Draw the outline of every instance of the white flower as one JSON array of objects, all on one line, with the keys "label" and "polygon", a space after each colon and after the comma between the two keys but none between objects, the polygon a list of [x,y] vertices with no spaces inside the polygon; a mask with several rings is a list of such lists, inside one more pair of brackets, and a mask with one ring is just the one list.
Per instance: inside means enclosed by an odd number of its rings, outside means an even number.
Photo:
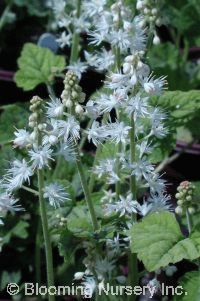
[{"label": "white flower", "polygon": [[69,70],[74,72],[78,78],[79,80],[81,77],[82,73],[86,72],[87,68],[87,64],[85,62],[81,62],[79,58],[77,61],[67,67],[68,69]]},{"label": "white flower", "polygon": [[128,85],[129,87],[129,82],[130,76],[128,74],[114,73],[112,71],[108,77],[109,81],[105,81],[105,85],[109,88],[114,90],[119,89],[127,89]]},{"label": "white flower", "polygon": [[84,272],[76,272],[74,275],[74,279],[77,280],[78,280],[82,279],[85,274]]},{"label": "white flower", "polygon": [[160,94],[164,88],[164,87],[167,83],[166,78],[166,76],[162,76],[159,78],[155,79],[155,78],[151,73],[150,76],[147,78],[143,79],[143,85],[144,89],[147,93],[154,94]]},{"label": "white flower", "polygon": [[47,144],[53,145],[57,144],[57,143],[59,139],[59,135],[58,120],[53,118],[51,118],[49,122],[48,120],[46,123],[46,127],[44,131],[43,132],[42,144],[44,145]]},{"label": "white flower", "polygon": [[57,153],[58,155],[62,155],[65,159],[66,161],[71,162],[75,161],[76,159],[76,152],[74,148],[73,141],[70,139],[65,142],[63,144],[62,142]]},{"label": "white flower", "polygon": [[116,196],[116,192],[113,192],[110,188],[108,191],[104,190],[103,189],[104,195],[101,199],[100,202],[103,203],[112,203],[112,200],[113,202]]},{"label": "white flower", "polygon": [[132,194],[128,194],[126,198],[125,197],[121,195],[119,196],[120,200],[115,203],[116,208],[115,209],[116,212],[120,213],[120,216],[127,214],[137,213],[137,210],[138,202],[132,199]]},{"label": "white flower", "polygon": [[103,13],[104,11],[104,5],[106,4],[106,0],[86,0],[84,1],[83,2],[83,8],[85,12],[86,14],[87,12],[87,15],[91,17],[97,14],[98,15]]},{"label": "white flower", "polygon": [[92,139],[93,144],[96,146],[101,142],[107,137],[107,135],[103,129],[100,125],[98,121],[94,121],[92,124],[91,128],[86,131],[88,135],[88,140],[91,141]]},{"label": "white flower", "polygon": [[117,143],[122,142],[124,144],[126,143],[126,139],[129,133],[129,130],[132,128],[129,126],[127,126],[123,123],[125,122],[120,122],[116,121],[115,123],[111,123],[107,125],[107,129],[108,133],[110,136],[112,141],[115,141]]},{"label": "white flower", "polygon": [[51,101],[47,102],[47,107],[46,105],[47,111],[47,113],[46,113],[49,118],[60,117],[63,115],[63,105],[60,99],[56,98],[55,99],[51,98]]},{"label": "white flower", "polygon": [[152,193],[156,193],[161,194],[164,190],[167,184],[167,181],[164,179],[162,179],[160,174],[155,172],[152,172],[151,175],[146,178],[147,181],[150,189],[151,194]]},{"label": "white flower", "polygon": [[17,205],[15,204],[19,201],[16,199],[10,194],[6,192],[4,192],[0,194],[0,212],[3,216],[4,215],[9,211],[13,214],[16,211],[24,210],[23,209],[21,206],[22,205]]},{"label": "white flower", "polygon": [[64,30],[61,34],[60,38],[57,38],[56,40],[59,44],[61,48],[64,48],[65,46],[69,46],[71,45],[71,41],[72,37],[71,33],[66,34],[66,33]]},{"label": "white flower", "polygon": [[14,146],[14,147],[18,147],[21,148],[26,147],[29,143],[30,145],[30,133],[23,129],[16,129],[16,132],[15,130],[14,135],[17,137],[13,140]]},{"label": "white flower", "polygon": [[89,100],[86,105],[85,108],[88,115],[90,117],[93,119],[97,119],[101,114],[99,110],[99,106],[92,100]]},{"label": "white flower", "polygon": [[119,178],[115,171],[116,167],[116,159],[106,158],[108,159],[100,160],[99,165],[94,167],[94,173],[98,175],[99,178],[103,176],[104,174],[106,177],[107,183],[112,184],[113,184],[119,181]]},{"label": "white flower", "polygon": [[105,50],[105,48],[104,47],[100,53],[100,51],[96,53],[96,59],[94,64],[93,65],[97,70],[102,71],[107,70],[110,66],[114,64],[114,60],[115,58],[114,54],[110,51]]},{"label": "white flower", "polygon": [[43,190],[44,194],[43,195],[45,199],[46,197],[49,201],[50,205],[55,207],[55,208],[60,206],[60,203],[65,201],[68,200],[69,200],[68,195],[65,190],[63,186],[58,183],[54,182],[50,184],[45,186]]},{"label": "white flower", "polygon": [[145,202],[141,205],[142,204],[138,204],[137,209],[138,213],[142,216],[146,216],[147,214],[151,212],[152,204],[150,203]]},{"label": "white flower", "polygon": [[141,95],[140,94],[136,94],[135,96],[130,98],[128,102],[124,105],[125,109],[125,110],[130,117],[133,112],[134,114],[134,118],[135,120],[139,117],[149,116],[148,108],[149,106],[147,102],[148,101],[148,97],[141,97]]},{"label": "white flower", "polygon": [[93,292],[95,291],[96,287],[96,282],[93,276],[88,276],[86,277],[85,277],[83,281],[80,283],[83,285],[84,291],[83,289],[84,296],[81,296],[87,298],[92,298]]},{"label": "white flower", "polygon": [[162,193],[158,194],[152,194],[147,198],[147,202],[151,204],[151,212],[158,212],[168,210],[166,211],[172,210],[172,207],[170,203],[169,202],[171,198],[170,196]]},{"label": "white flower", "polygon": [[30,159],[32,162],[32,167],[33,169],[38,168],[36,169],[41,169],[47,166],[49,166],[49,160],[53,160],[52,156],[51,158],[52,151],[49,145],[44,145],[46,146],[41,147],[43,146],[36,147],[36,146],[31,150],[29,152]]},{"label": "white flower", "polygon": [[96,103],[98,106],[98,108],[101,113],[101,114],[105,112],[110,112],[113,108],[117,108],[119,105],[119,99],[114,95],[113,94],[109,95],[102,93],[101,93],[96,101]]},{"label": "white flower", "polygon": [[63,120],[58,120],[59,137],[63,137],[65,142],[68,141],[69,138],[73,138],[71,139],[76,140],[80,138],[80,133],[79,135],[80,128],[80,124],[79,126],[78,120],[77,122],[73,116],[69,116],[67,121]]},{"label": "white flower", "polygon": [[89,41],[90,39],[90,44],[97,45],[97,46],[101,44],[102,42],[106,40],[106,37],[107,31],[100,31],[100,32],[97,30],[93,30],[95,31],[91,31],[89,35],[90,36]]},{"label": "white flower", "polygon": [[151,174],[154,170],[154,167],[150,163],[145,156],[144,156],[134,163],[131,164],[132,173],[130,174],[135,175],[139,180],[142,176],[147,179],[148,175],[151,176]]},{"label": "white flower", "polygon": [[17,159],[15,159],[11,164],[11,168],[7,170],[7,174],[5,176],[3,186],[5,188],[9,191],[12,191],[16,189],[21,187],[24,182],[28,181],[29,184],[29,178],[33,175],[33,171],[31,167],[29,167],[25,159],[24,159],[21,161]]},{"label": "white flower", "polygon": [[95,263],[95,269],[99,279],[106,278],[107,275],[109,280],[110,276],[111,278],[111,274],[113,270],[115,267],[114,263],[116,262],[113,259],[112,261],[107,258],[97,258],[96,262]]},{"label": "white flower", "polygon": [[110,37],[109,37],[111,45],[113,45],[119,47],[122,52],[127,51],[127,49],[131,46],[131,42],[129,38],[129,34],[124,30],[120,29],[117,31],[112,29],[110,32]]},{"label": "white flower", "polygon": [[59,15],[60,14],[62,14],[65,9],[66,1],[64,0],[53,0],[53,4],[52,1],[52,0],[50,1],[52,2],[48,3],[50,7],[51,6],[53,5],[53,8],[55,12],[55,13]]}]

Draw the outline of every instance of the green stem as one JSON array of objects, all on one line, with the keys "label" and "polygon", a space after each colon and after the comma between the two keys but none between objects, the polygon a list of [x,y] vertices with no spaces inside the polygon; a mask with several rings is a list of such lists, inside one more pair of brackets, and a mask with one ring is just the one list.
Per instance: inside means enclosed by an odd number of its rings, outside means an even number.
[{"label": "green stem", "polygon": [[[80,141],[79,145],[79,149],[82,150],[82,148],[83,148],[85,143],[87,139],[87,135],[83,135]],[[93,122],[93,119],[90,119],[85,129],[86,130],[90,128]]]},{"label": "green stem", "polygon": [[[131,128],[130,131],[130,162],[131,164],[135,162],[136,158],[135,157],[136,148],[135,137],[135,130],[134,117],[132,113],[130,123]],[[133,196],[133,199],[136,199],[137,195],[137,192],[136,179],[135,175],[131,175],[130,178],[130,189]]]},{"label": "green stem", "polygon": [[[79,49],[79,33],[78,33],[75,31],[74,30],[72,41],[72,45],[70,57],[70,65],[76,61],[78,57]],[[81,13],[81,4],[82,0],[77,0],[77,8],[76,17],[79,18]]]},{"label": "green stem", "polygon": [[88,207],[91,217],[92,224],[95,232],[99,230],[99,225],[97,220],[96,215],[93,204],[92,199],[90,193],[89,187],[87,182],[84,170],[82,164],[81,159],[78,148],[77,146],[76,151],[76,163],[80,178],[81,182],[85,197]]},{"label": "green stem", "polygon": [[63,164],[65,164],[65,161],[61,155],[59,156],[58,157],[55,168],[53,173],[53,177],[52,178],[56,180],[57,179],[60,177],[60,172],[62,169]]},{"label": "green stem", "polygon": [[51,97],[56,98],[56,95],[51,85],[47,84],[49,85],[46,85],[47,89],[48,92]]},{"label": "green stem", "polygon": [[[131,253],[130,251],[128,259],[129,273],[129,284],[133,287],[134,287],[138,285],[138,266],[137,257],[136,253]],[[130,164],[134,163],[136,159],[136,154],[135,156],[136,151],[135,132],[134,114],[131,115],[130,124],[131,127],[130,132]],[[132,194],[134,201],[137,197],[137,190],[136,179],[135,175],[131,175],[130,178],[130,190]],[[137,221],[137,217],[135,213],[133,213],[132,216],[132,221],[135,223]],[[134,301],[136,300],[136,296],[135,294],[129,298],[129,300]]]},{"label": "green stem", "polygon": [[[36,237],[35,255],[35,279],[39,286],[41,286],[41,252],[42,234],[42,227],[41,220],[42,219],[38,218],[38,223]],[[42,300],[41,299],[41,295],[38,296],[38,301]]]},{"label": "green stem", "polygon": [[[50,236],[48,224],[47,214],[46,209],[46,205],[45,201],[43,197],[44,177],[44,174],[42,169],[38,169],[38,182],[39,196],[40,212],[42,225],[44,241],[46,258],[47,277],[47,281],[48,287],[53,286],[54,284],[53,264],[52,251],[51,241]],[[49,301],[55,301],[55,296],[53,295],[49,295],[48,298]]]},{"label": "green stem", "polygon": [[39,195],[39,192],[31,188],[27,187],[23,185],[20,187],[27,191],[32,193],[33,194],[37,196]]},{"label": "green stem", "polygon": [[[121,193],[121,182],[120,180],[116,182],[115,187],[116,196],[116,200],[118,200]],[[116,168],[116,173],[119,177],[120,179],[120,174],[121,164],[119,160],[119,157],[117,157]],[[122,144],[120,141],[117,146],[117,150],[116,154],[118,155],[119,154],[122,152]]]},{"label": "green stem", "polygon": [[[94,159],[93,166],[93,168],[96,164],[102,151],[103,145],[101,144],[99,144],[96,150]],[[89,181],[89,189],[90,193],[92,192],[94,187],[95,182],[95,178],[92,174],[92,176],[90,176]]]},{"label": "green stem", "polygon": [[190,214],[188,210],[188,208],[186,208],[186,213],[187,223],[189,234],[191,233],[192,229],[192,219]]}]

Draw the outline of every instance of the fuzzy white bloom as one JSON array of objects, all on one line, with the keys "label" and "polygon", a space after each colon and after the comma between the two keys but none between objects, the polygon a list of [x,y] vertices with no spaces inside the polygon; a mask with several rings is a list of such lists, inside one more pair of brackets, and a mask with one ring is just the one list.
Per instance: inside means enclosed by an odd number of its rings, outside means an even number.
[{"label": "fuzzy white bloom", "polygon": [[92,298],[92,296],[94,292],[96,289],[96,282],[93,276],[89,276],[85,277],[83,281],[82,280],[81,284],[83,287],[83,292],[84,296],[82,297],[88,298]]},{"label": "fuzzy white bloom", "polygon": [[141,158],[136,162],[131,164],[130,167],[132,170],[131,174],[136,176],[137,179],[139,179],[143,177],[146,179],[149,175],[151,178],[151,174],[154,170],[154,167],[148,160],[146,156],[144,156]]},{"label": "fuzzy white bloom", "polygon": [[55,207],[55,208],[60,206],[61,202],[63,202],[67,200],[69,200],[69,196],[67,192],[65,190],[63,186],[58,183],[54,182],[47,185],[45,186],[43,190],[44,194],[43,193],[44,198],[46,198],[48,199],[51,206]]},{"label": "fuzzy white bloom", "polygon": [[28,164],[24,158],[22,161],[15,159],[11,164],[11,168],[7,170],[7,173],[4,178],[4,183],[2,184],[5,189],[9,191],[12,191],[16,189],[21,187],[24,182],[28,181],[28,183],[30,182],[29,178],[33,175],[33,171],[32,169]]},{"label": "fuzzy white bloom", "polygon": [[14,147],[24,148],[25,147],[30,144],[31,140],[30,139],[30,133],[27,131],[23,129],[16,129],[16,132],[15,130],[14,134],[16,137],[13,141]]},{"label": "fuzzy white bloom", "polygon": [[159,174],[155,172],[152,172],[151,175],[146,178],[146,180],[148,183],[149,189],[150,187],[150,192],[153,193],[158,193],[160,195],[165,189],[167,185],[167,181],[166,180],[161,178],[162,175]]},{"label": "fuzzy white bloom", "polygon": [[74,279],[77,280],[81,280],[85,274],[84,272],[76,272],[74,275]]},{"label": "fuzzy white bloom", "polygon": [[58,143],[59,139],[59,135],[58,120],[53,118],[52,118],[46,122],[46,126],[44,131],[43,132],[42,144],[44,145],[47,144],[54,145]]},{"label": "fuzzy white bloom", "polygon": [[95,269],[99,279],[103,279],[106,278],[107,275],[109,280],[110,279],[112,271],[114,270],[115,266],[115,260],[109,260],[108,258],[104,258],[98,257],[95,263]]},{"label": "fuzzy white bloom", "polygon": [[42,147],[43,146],[37,147],[36,146],[31,150],[29,152],[30,159],[32,162],[32,167],[33,169],[38,168],[36,169],[41,169],[48,166],[49,168],[49,160],[55,160],[51,157],[52,153],[52,150],[51,150],[49,145],[45,145]]},{"label": "fuzzy white bloom", "polygon": [[14,212],[23,210],[24,209],[20,206],[22,205],[17,205],[15,204],[19,201],[13,197],[10,193],[4,192],[0,194],[0,214],[4,216],[7,212],[8,211],[9,211],[13,214]]},{"label": "fuzzy white bloom", "polygon": [[137,209],[138,214],[142,216],[145,216],[151,212],[152,204],[150,203],[145,202],[142,204],[138,204]]},{"label": "fuzzy white bloom", "polygon": [[88,16],[93,17],[94,15],[98,15],[104,13],[104,5],[105,5],[107,1],[105,0],[86,0],[84,1],[83,2],[83,7],[84,11]]},{"label": "fuzzy white bloom", "polygon": [[51,98],[51,101],[47,102],[47,107],[46,105],[47,111],[47,113],[46,113],[49,118],[53,118],[56,117],[54,118],[61,117],[63,114],[63,105],[60,99],[56,98],[55,99]]},{"label": "fuzzy white bloom", "polygon": [[61,34],[61,36],[55,40],[59,43],[59,44],[61,48],[64,48],[66,46],[70,46],[71,44],[72,36],[69,32],[67,35],[65,31],[64,30]]},{"label": "fuzzy white bloom", "polygon": [[56,154],[61,155],[65,158],[66,161],[71,162],[75,161],[76,159],[76,152],[73,144],[73,140],[70,139],[65,142],[61,143],[58,151]]},{"label": "fuzzy white bloom", "polygon": [[85,108],[86,111],[88,115],[89,116],[93,119],[97,119],[101,114],[99,110],[99,106],[92,100],[89,100],[86,105]]},{"label": "fuzzy white bloom", "polygon": [[124,104],[125,110],[130,117],[133,112],[134,114],[134,119],[137,120],[137,118],[142,117],[146,117],[149,115],[149,111],[148,110],[149,106],[147,102],[148,101],[148,97],[143,97],[138,93],[133,97],[132,97]]},{"label": "fuzzy white bloom", "polygon": [[152,94],[156,94],[158,95],[162,92],[165,87],[167,83],[166,78],[166,76],[161,76],[160,78],[156,78],[151,74],[148,78],[144,78],[143,80],[143,84],[144,90],[148,93]]},{"label": "fuzzy white bloom", "polygon": [[99,123],[100,122],[94,121],[92,124],[91,128],[86,131],[88,135],[88,140],[94,142],[92,143],[96,146],[107,137],[107,133],[104,132],[106,131],[102,131],[102,128]]},{"label": "fuzzy white bloom", "polygon": [[116,196],[116,192],[113,192],[110,188],[108,191],[104,190],[103,189],[104,195],[101,199],[100,202],[103,203],[112,203],[114,200]]},{"label": "fuzzy white bloom", "polygon": [[88,67],[86,63],[85,62],[81,62],[79,58],[77,61],[67,67],[68,69],[69,70],[74,72],[78,78],[79,80],[81,77],[82,73],[86,72],[86,71]]},{"label": "fuzzy white bloom", "polygon": [[132,128],[129,126],[127,126],[123,123],[125,122],[120,122],[116,121],[115,123],[111,123],[107,124],[107,134],[110,135],[111,140],[117,143],[118,144],[120,142],[124,144],[126,143],[126,139],[129,133],[129,130]]},{"label": "fuzzy white bloom", "polygon": [[170,196],[165,194],[163,192],[159,194],[152,194],[147,198],[147,202],[151,204],[151,212],[158,212],[168,210],[166,211],[172,210],[172,207],[169,201],[170,201],[171,197]]},{"label": "fuzzy white bloom", "polygon": [[99,179],[100,178],[103,176],[107,177],[106,178],[107,183],[112,184],[113,184],[119,181],[120,180],[115,170],[116,170],[116,159],[106,158],[108,159],[100,160],[99,165],[95,166],[93,170],[94,173],[98,175]]},{"label": "fuzzy white bloom", "polygon": [[65,142],[68,141],[69,138],[71,138],[74,140],[76,140],[80,138],[80,133],[79,135],[80,129],[80,125],[76,119],[72,116],[69,116],[67,120],[68,121],[62,120],[58,120],[58,123],[59,137],[63,137],[63,138]]},{"label": "fuzzy white bloom", "polygon": [[137,213],[137,210],[138,202],[132,199],[132,194],[128,194],[126,198],[125,197],[121,195],[119,196],[120,200],[115,203],[115,211],[121,214],[119,215],[121,216],[128,214]]}]

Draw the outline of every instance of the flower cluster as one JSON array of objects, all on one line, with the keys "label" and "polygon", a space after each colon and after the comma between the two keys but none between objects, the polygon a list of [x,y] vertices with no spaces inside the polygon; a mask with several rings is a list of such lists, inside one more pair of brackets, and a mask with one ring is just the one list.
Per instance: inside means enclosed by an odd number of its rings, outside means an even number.
[{"label": "flower cluster", "polygon": [[[38,179],[38,187],[32,191],[41,199],[48,199],[50,205],[56,208],[70,199],[66,187],[62,186],[63,175],[60,171],[65,168],[64,176],[68,177],[68,167],[77,168],[82,188],[80,194],[87,203],[87,210],[80,213],[80,218],[87,219],[85,213],[89,212],[93,231],[83,231],[86,238],[82,245],[85,250],[86,256],[83,261],[86,271],[75,273],[75,279],[82,280],[82,284],[85,288],[92,287],[92,293],[96,286],[100,285],[108,280],[114,283],[127,280],[118,267],[119,258],[128,254],[130,241],[126,231],[137,222],[138,216],[142,217],[152,212],[159,212],[165,210],[171,210],[170,203],[170,197],[166,192],[166,182],[156,170],[155,166],[149,157],[156,147],[156,143],[159,139],[163,139],[168,133],[165,123],[166,115],[164,111],[151,105],[150,100],[152,96],[158,96],[163,93],[167,83],[164,75],[157,79],[146,60],[146,56],[148,37],[147,31],[144,27],[147,16],[155,21],[159,12],[149,6],[151,1],[137,1],[137,8],[144,14],[134,15],[132,10],[121,0],[117,0],[111,5],[106,1],[87,0],[83,1],[81,6],[75,9],[74,2],[70,4],[65,1],[54,1],[54,9],[55,19],[61,33],[57,40],[62,48],[77,42],[77,36],[84,32],[88,39],[89,47],[82,52],[83,61],[74,55],[79,52],[72,48],[71,58],[63,82],[64,88],[59,98],[52,93],[46,102],[37,96],[33,97],[30,103],[30,115],[28,123],[29,129],[16,129],[13,143],[15,148],[20,148],[25,154],[22,159],[15,159],[2,180],[3,192],[0,197],[8,202],[8,205],[0,205],[3,211],[19,209],[11,194],[20,188],[30,190],[31,178],[37,175]],[[105,72],[104,88],[95,93],[88,101],[80,86],[79,80],[88,67],[98,72]],[[89,168],[83,168],[81,155],[83,141],[93,145],[95,158]],[[74,213],[72,208],[72,216],[63,220],[69,228]],[[73,182],[78,181],[75,171],[69,181]],[[93,201],[93,196],[100,190],[97,201]],[[87,125],[82,126],[83,115]],[[77,227],[80,219],[76,219]],[[81,207],[75,204],[81,212]],[[85,223],[80,222],[80,228]],[[110,225],[107,220],[111,220]]]},{"label": "flower cluster", "polygon": [[[70,45],[74,35],[82,33],[87,37],[89,47],[83,50],[82,62],[78,57],[70,62],[64,82],[64,88],[60,101],[56,100],[54,112],[57,112],[56,105],[61,109],[57,111],[63,115],[63,108],[67,109],[67,120],[58,120],[58,116],[52,116],[59,130],[57,137],[64,137],[64,145],[71,139],[76,142],[80,137],[80,124],[75,118],[80,119],[83,114],[88,121],[88,126],[82,129],[82,134],[96,148],[96,156],[91,171],[93,183],[93,187],[90,187],[91,192],[95,191],[95,182],[102,186],[102,195],[99,201],[106,216],[115,218],[116,225],[120,220],[120,229],[116,228],[119,253],[115,253],[116,243],[109,244],[109,253],[106,247],[108,240],[104,238],[103,253],[96,249],[94,242],[84,242],[87,255],[84,261],[86,272],[80,272],[81,279],[83,275],[97,276],[97,281],[103,282],[114,277],[116,256],[122,256],[128,246],[128,237],[124,237],[124,242],[119,244],[119,232],[126,230],[136,221],[135,216],[144,216],[152,212],[159,212],[163,210],[171,210],[170,197],[166,192],[166,182],[156,171],[155,167],[149,159],[149,155],[156,146],[155,141],[164,138],[168,133],[165,123],[166,113],[158,107],[153,107],[149,101],[152,96],[162,94],[167,84],[165,76],[158,78],[154,75],[146,61],[146,54],[148,39],[146,24],[152,24],[159,23],[159,12],[151,1],[137,1],[137,9],[141,13],[133,16],[133,11],[121,0],[116,1],[110,6],[107,1],[85,0],[76,11],[71,4],[71,10],[64,1],[54,3],[55,17],[61,33],[57,40],[62,48]],[[85,100],[77,81],[87,69],[91,68],[97,72],[105,72],[104,88],[93,95],[83,106],[79,104]],[[143,202],[139,198],[140,194],[145,188],[149,194],[143,198]],[[52,110],[51,101],[48,105]],[[156,40],[155,31],[153,31],[155,41]],[[109,255],[114,253],[115,257]]]},{"label": "flower cluster", "polygon": [[194,213],[196,210],[198,206],[198,205],[195,199],[194,198],[194,193],[195,185],[188,181],[184,181],[182,182],[181,182],[177,189],[178,192],[176,193],[175,198],[176,196],[178,206],[176,207],[175,212],[180,215],[184,213],[186,209],[187,209],[190,214]]}]

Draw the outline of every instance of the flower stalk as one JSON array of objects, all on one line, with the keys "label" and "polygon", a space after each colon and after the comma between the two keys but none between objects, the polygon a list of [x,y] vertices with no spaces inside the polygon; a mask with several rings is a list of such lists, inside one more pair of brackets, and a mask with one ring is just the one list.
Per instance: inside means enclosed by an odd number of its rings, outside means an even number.
[{"label": "flower stalk", "polygon": [[93,204],[89,188],[86,178],[84,170],[82,164],[79,152],[77,147],[76,152],[76,163],[80,178],[82,186],[86,201],[90,214],[93,227],[93,228],[96,233],[99,229],[99,225],[97,220],[96,215]]},{"label": "flower stalk", "polygon": [[[53,263],[52,250],[51,241],[48,224],[46,205],[43,195],[44,181],[44,172],[42,169],[38,169],[37,173],[38,177],[39,200],[40,208],[40,212],[42,225],[44,241],[46,258],[47,279],[48,288],[49,287],[54,285],[54,278]],[[55,301],[55,296],[49,294],[48,299],[48,301]]]}]

